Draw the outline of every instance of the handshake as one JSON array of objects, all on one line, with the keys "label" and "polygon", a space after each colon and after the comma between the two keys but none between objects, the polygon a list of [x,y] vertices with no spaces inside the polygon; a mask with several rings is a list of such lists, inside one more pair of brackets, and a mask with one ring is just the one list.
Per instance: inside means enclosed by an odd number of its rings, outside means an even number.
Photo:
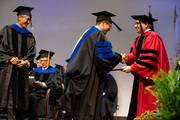
[{"label": "handshake", "polygon": [[122,56],[121,64],[122,63],[123,64],[128,63],[128,59],[125,53],[120,55]]},{"label": "handshake", "polygon": [[[133,71],[134,70],[130,67],[132,66],[125,66],[121,68],[123,72],[129,73]],[[128,63],[128,59],[126,55],[127,54],[121,54],[122,58],[121,63],[123,64]]]},{"label": "handshake", "polygon": [[13,65],[17,65],[17,67],[22,68],[26,66],[27,68],[31,65],[30,64],[27,60],[20,60],[16,57],[14,57],[10,59],[10,61]]}]

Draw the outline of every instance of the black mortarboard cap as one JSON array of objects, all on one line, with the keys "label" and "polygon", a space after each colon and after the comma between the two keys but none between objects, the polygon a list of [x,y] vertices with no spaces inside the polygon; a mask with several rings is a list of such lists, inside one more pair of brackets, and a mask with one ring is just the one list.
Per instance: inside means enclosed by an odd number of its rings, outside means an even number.
[{"label": "black mortarboard cap", "polygon": [[151,23],[156,21],[158,20],[151,17],[144,15],[132,15],[131,17],[136,20],[140,20],[142,22],[146,22]]},{"label": "black mortarboard cap", "polygon": [[93,13],[91,14],[97,16],[96,22],[97,22],[101,21],[106,20],[111,23],[112,23],[112,21],[111,17],[115,16],[117,16],[107,11],[102,11],[100,12]]},{"label": "black mortarboard cap", "polygon": [[97,16],[96,22],[104,21],[105,20],[109,22],[114,24],[119,31],[123,31],[122,30],[114,21],[112,21],[111,17],[117,16],[107,11],[102,11],[100,12],[93,13],[91,14]]},{"label": "black mortarboard cap", "polygon": [[36,58],[36,60],[39,60],[40,59],[40,55],[39,54]]},{"label": "black mortarboard cap", "polygon": [[12,12],[17,12],[17,15],[29,15],[27,16],[32,17],[30,10],[31,11],[35,8],[23,6],[19,6]]},{"label": "black mortarboard cap", "polygon": [[63,68],[63,66],[58,64],[55,64],[55,67],[59,69],[62,68]]},{"label": "black mortarboard cap", "polygon": [[57,64],[55,64],[55,66],[58,70],[59,68],[59,72],[60,70],[62,74],[64,71],[64,66]]},{"label": "black mortarboard cap", "polygon": [[65,60],[67,63],[69,62],[70,58],[69,58]]},{"label": "black mortarboard cap", "polygon": [[40,54],[40,58],[48,57],[48,53],[49,54],[49,58],[50,58],[56,53],[53,52],[41,49],[39,53]]}]

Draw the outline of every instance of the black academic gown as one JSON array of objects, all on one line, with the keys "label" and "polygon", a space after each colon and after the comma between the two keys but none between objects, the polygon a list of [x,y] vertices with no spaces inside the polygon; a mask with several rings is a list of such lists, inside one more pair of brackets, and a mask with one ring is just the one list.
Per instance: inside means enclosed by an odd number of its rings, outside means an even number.
[{"label": "black academic gown", "polygon": [[30,91],[29,100],[29,104],[30,116],[31,120],[35,120],[36,119],[40,116],[43,115],[45,115],[46,111],[46,93],[49,87],[50,89],[51,87],[51,100],[54,100],[60,97],[61,96],[62,88],[61,82],[61,78],[59,74],[57,69],[50,66],[47,70],[42,70],[42,68],[41,67],[37,68],[35,68],[31,75],[35,77],[36,81],[44,82],[46,84],[47,88],[37,87],[32,87]]},{"label": "black academic gown", "polygon": [[70,58],[65,76],[65,94],[67,98],[66,103],[65,102],[67,113],[71,114],[73,118],[78,118],[78,120],[97,120],[98,118],[100,107],[101,95],[102,97],[103,83],[104,75],[114,68],[120,61],[122,56],[116,53],[114,56],[104,59],[100,59],[97,57],[98,53],[96,51],[96,42],[99,41],[104,42],[109,40],[106,37],[100,30],[93,26],[93,27],[88,30],[81,38],[81,39],[75,48]]},{"label": "black academic gown", "polygon": [[[18,57],[18,58],[23,60],[27,60],[31,63],[33,63],[33,60],[35,56],[35,39],[32,34],[31,32],[25,33],[21,33],[12,25],[7,25],[0,31],[0,35],[3,37],[0,40],[0,107],[3,108],[7,108],[7,104],[8,100],[13,98],[13,106],[14,108],[23,109],[28,109],[28,100],[29,90],[28,73],[28,69],[27,67],[21,68],[19,68],[8,61],[9,60],[13,57]],[[11,88],[12,92],[12,94],[11,98],[9,98],[9,88]]]},{"label": "black academic gown", "polygon": [[114,78],[111,74],[107,74],[106,76],[105,74],[104,80],[104,84],[103,93],[101,105],[100,117],[99,120],[112,120],[113,113],[116,111],[116,102],[118,90],[118,87],[116,82]]}]

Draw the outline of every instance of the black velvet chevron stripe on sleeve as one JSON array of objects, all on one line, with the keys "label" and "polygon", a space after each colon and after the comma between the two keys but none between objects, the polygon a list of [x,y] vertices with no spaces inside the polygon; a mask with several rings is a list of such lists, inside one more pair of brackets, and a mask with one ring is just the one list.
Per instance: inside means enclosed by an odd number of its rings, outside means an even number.
[{"label": "black velvet chevron stripe on sleeve", "polygon": [[157,58],[150,56],[143,56],[138,59],[147,60],[151,60],[157,63],[158,65],[158,61]]},{"label": "black velvet chevron stripe on sleeve", "polygon": [[159,56],[159,52],[155,50],[151,49],[147,49],[145,50],[141,50],[141,53],[152,53],[157,55],[158,58]]},{"label": "black velvet chevron stripe on sleeve", "polygon": [[135,62],[138,62],[136,63],[146,67],[150,68],[156,71],[159,69],[155,66],[151,64],[138,60]]}]

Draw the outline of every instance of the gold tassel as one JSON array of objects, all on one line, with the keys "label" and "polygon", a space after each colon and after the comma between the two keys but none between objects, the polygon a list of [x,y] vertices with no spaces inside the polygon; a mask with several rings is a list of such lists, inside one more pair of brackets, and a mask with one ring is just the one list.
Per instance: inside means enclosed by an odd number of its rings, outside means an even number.
[{"label": "gold tassel", "polygon": [[50,55],[50,51],[48,51],[48,58],[47,67],[49,67]]},{"label": "gold tassel", "polygon": [[32,29],[33,29],[32,25],[32,21],[30,22],[31,28]]},{"label": "gold tassel", "polygon": [[151,14],[151,5],[149,5],[149,14]]},{"label": "gold tassel", "polygon": [[174,30],[175,28],[176,17],[178,16],[176,12],[176,7],[175,5],[174,17]]}]

